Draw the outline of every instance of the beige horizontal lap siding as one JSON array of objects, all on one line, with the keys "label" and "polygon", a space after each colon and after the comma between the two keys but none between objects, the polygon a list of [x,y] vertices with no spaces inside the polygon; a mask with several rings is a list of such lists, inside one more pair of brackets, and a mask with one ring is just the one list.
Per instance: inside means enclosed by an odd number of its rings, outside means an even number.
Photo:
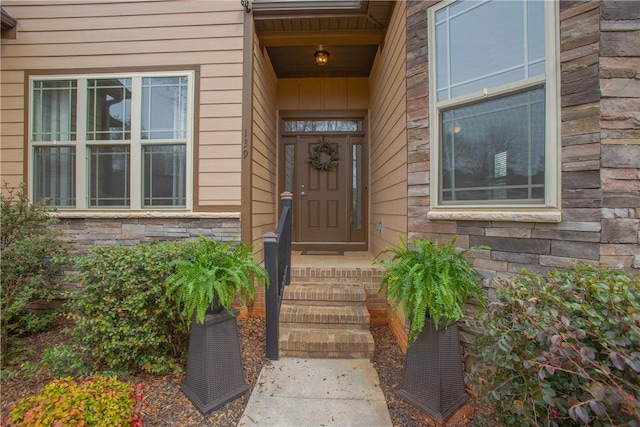
[{"label": "beige horizontal lap siding", "polygon": [[3,70],[0,74],[0,145],[1,149],[0,164],[1,183],[4,191],[4,182],[10,187],[16,187],[23,181],[25,156],[23,135],[24,129],[24,73],[20,71],[6,71],[3,66]]},{"label": "beige horizontal lap siding", "polygon": [[276,104],[277,90],[277,78],[265,50],[260,49],[258,38],[254,36],[253,61],[253,111],[252,144],[251,191],[252,231],[251,240],[258,258],[262,258],[263,251],[262,238],[265,233],[275,231],[277,223],[278,194],[277,187],[277,108]]},{"label": "beige horizontal lap siding", "polygon": [[199,70],[195,108],[194,211],[239,210],[241,194],[241,137],[244,10],[238,1],[133,1],[77,2],[63,1],[52,2],[3,0],[3,9],[18,21],[16,40],[2,39],[2,171],[2,179],[15,183],[26,179],[24,162],[27,156],[23,151],[25,137],[25,72],[46,74],[60,72],[81,74],[87,70],[116,72],[166,70]]},{"label": "beige horizontal lap siding", "polygon": [[278,79],[278,109],[294,111],[299,110],[366,110],[369,106],[368,78],[356,77],[347,78],[337,77],[335,78],[282,79]]},{"label": "beige horizontal lap siding", "polygon": [[[397,2],[385,38],[385,42],[376,59],[370,78],[370,94],[371,98],[370,117],[370,160],[371,164],[370,195],[371,208],[370,213],[370,251],[375,255],[388,246],[397,243],[399,235],[407,236],[407,173],[406,92],[406,44],[405,29],[406,11],[404,2]],[[380,220],[382,224],[382,232],[376,231],[375,225]]]}]

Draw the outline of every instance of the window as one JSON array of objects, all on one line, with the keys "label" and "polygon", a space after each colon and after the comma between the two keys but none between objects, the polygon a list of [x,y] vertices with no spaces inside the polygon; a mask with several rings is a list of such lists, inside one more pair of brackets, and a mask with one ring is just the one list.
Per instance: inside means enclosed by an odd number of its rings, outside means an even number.
[{"label": "window", "polygon": [[193,100],[193,72],[179,73],[77,76],[35,76],[31,78],[31,92],[30,173],[34,200],[46,199],[51,205],[63,208],[90,209],[118,209],[187,208],[190,203],[190,156],[193,144],[192,118]]},{"label": "window", "polygon": [[430,98],[432,115],[432,159],[437,160],[437,167],[432,168],[431,182],[435,184],[432,203],[436,209],[449,209],[479,207],[510,208],[521,206],[533,208],[557,206],[559,198],[557,189],[558,171],[557,98],[556,75],[556,3],[539,0],[505,1],[460,1],[443,3],[428,11],[430,34]]}]

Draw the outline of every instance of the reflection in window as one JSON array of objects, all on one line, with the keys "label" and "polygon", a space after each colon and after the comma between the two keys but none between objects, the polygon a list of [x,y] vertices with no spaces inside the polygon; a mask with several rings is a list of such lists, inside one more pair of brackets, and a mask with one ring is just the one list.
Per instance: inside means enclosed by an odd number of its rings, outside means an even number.
[{"label": "reflection in window", "polygon": [[53,206],[74,206],[76,194],[75,183],[75,147],[35,147],[34,152],[34,200],[44,200],[49,204]]},{"label": "reflection in window", "polygon": [[154,206],[174,206],[183,207],[186,203],[186,149],[185,145],[145,145],[143,148],[143,163],[144,199],[143,204],[145,207]]},{"label": "reflection in window", "polygon": [[285,145],[285,169],[284,190],[293,194],[294,190],[294,184],[295,162],[295,145]]},{"label": "reflection in window", "polygon": [[170,77],[154,77],[142,79],[142,139],[186,139],[187,120],[188,81],[186,76],[172,76]]},{"label": "reflection in window", "polygon": [[353,202],[352,211],[352,218],[351,225],[352,229],[362,229],[362,201],[363,197],[362,192],[362,145],[353,145],[352,148],[352,204]]},{"label": "reflection in window", "polygon": [[310,132],[362,132],[362,120],[284,120],[284,132],[299,133]]},{"label": "reflection in window", "polygon": [[192,121],[193,71],[162,73],[94,74],[62,79],[51,76],[31,77],[31,99],[29,104],[30,185],[34,201],[46,198],[51,205],[80,209],[117,207],[137,210],[149,207],[189,207],[191,188],[187,188],[187,181],[191,174],[186,169],[191,166],[186,157],[193,144]]},{"label": "reflection in window", "polygon": [[71,141],[76,140],[76,116],[77,110],[76,101],[77,83],[73,80],[45,80],[43,81],[35,81],[33,85],[33,105],[32,117],[33,141]]},{"label": "reflection in window", "polygon": [[119,79],[114,78],[110,79],[88,79],[88,86],[87,140],[129,140],[131,136],[131,78],[125,78]]},{"label": "reflection in window", "polygon": [[458,1],[435,12],[436,50],[437,100],[441,101],[526,79],[544,74],[545,64],[544,1]]},{"label": "reflection in window", "polygon": [[130,155],[129,146],[93,146],[89,148],[90,166],[89,177],[90,175],[89,204],[93,207],[124,207],[129,206],[130,202],[129,182],[130,170]]},{"label": "reflection in window", "polygon": [[544,108],[544,89],[538,88],[530,91],[443,111],[441,160],[442,168],[442,202],[514,200],[543,203],[544,197],[545,159],[544,148],[545,117]]}]

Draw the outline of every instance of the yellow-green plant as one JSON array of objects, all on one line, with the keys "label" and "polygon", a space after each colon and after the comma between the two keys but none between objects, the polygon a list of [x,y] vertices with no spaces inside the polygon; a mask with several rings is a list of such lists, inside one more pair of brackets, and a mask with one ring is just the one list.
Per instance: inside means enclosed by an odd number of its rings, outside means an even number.
[{"label": "yellow-green plant", "polygon": [[175,272],[167,278],[167,292],[175,297],[181,307],[181,311],[185,318],[189,319],[195,314],[198,322],[203,324],[207,310],[215,303],[229,310],[236,297],[240,298],[241,303],[245,304],[254,299],[254,280],[264,284],[268,279],[267,273],[263,266],[255,262],[250,247],[242,243],[234,244],[234,242],[222,243],[213,238],[207,238],[200,235],[200,240],[193,242],[186,248],[186,252],[183,257],[175,262]]},{"label": "yellow-green plant", "polygon": [[[437,328],[443,319],[445,326],[464,317],[464,307],[467,300],[474,297],[483,307],[485,303],[485,294],[479,282],[480,276],[470,265],[465,255],[469,250],[457,252],[455,245],[456,238],[443,245],[426,239],[416,240],[410,245],[401,237],[398,245],[388,248],[379,255],[374,262],[386,268],[378,291],[387,288],[387,299],[392,302],[392,309],[396,310],[402,304],[411,321],[408,344],[412,344],[424,327],[427,314],[432,319]],[[379,258],[385,254],[392,254],[391,259]],[[470,249],[487,249],[483,247],[474,247]]]},{"label": "yellow-green plant", "polygon": [[138,412],[143,400],[142,384],[135,385],[120,381],[114,377],[95,376],[79,381],[68,378],[55,379],[46,385],[40,393],[21,399],[11,408],[7,419],[2,421],[4,425],[20,427],[25,426],[34,427],[43,426],[94,426],[98,427],[115,426],[141,426],[143,421]]}]

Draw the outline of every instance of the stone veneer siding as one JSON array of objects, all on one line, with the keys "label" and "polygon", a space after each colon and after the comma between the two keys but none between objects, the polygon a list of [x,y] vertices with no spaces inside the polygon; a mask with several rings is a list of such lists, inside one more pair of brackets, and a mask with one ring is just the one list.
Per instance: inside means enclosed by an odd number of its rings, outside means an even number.
[{"label": "stone veneer siding", "polygon": [[173,218],[169,217],[157,218],[132,217],[118,218],[81,218],[65,217],[62,212],[59,216],[60,223],[53,227],[64,231],[66,239],[72,243],[77,252],[84,252],[94,245],[100,246],[114,244],[132,245],[143,242],[174,240],[197,238],[200,234],[209,237],[214,237],[221,241],[239,240],[240,234],[240,220],[238,215],[215,218]]},{"label": "stone veneer siding", "polygon": [[[606,0],[602,1],[561,1],[560,6],[560,20],[562,184],[562,218],[561,223],[427,220],[431,195],[429,182],[430,160],[429,110],[428,95],[427,9],[438,1],[407,1],[407,101],[409,210],[408,231],[410,239],[427,237],[437,240],[447,240],[457,234],[458,246],[487,245],[491,250],[472,252],[472,264],[489,280],[515,274],[525,268],[543,273],[578,262],[591,263],[606,262],[613,266],[635,270],[640,268],[640,31],[640,8],[636,2]],[[461,325],[461,339],[466,346],[474,334],[473,327]]]}]

